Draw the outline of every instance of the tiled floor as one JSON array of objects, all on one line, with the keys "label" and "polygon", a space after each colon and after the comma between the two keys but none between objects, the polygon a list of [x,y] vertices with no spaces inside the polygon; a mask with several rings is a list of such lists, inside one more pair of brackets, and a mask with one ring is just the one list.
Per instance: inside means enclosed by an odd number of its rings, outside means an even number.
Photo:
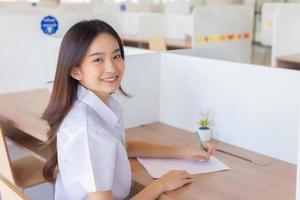
[{"label": "tiled floor", "polygon": [[[54,188],[52,184],[46,183],[48,184],[44,184],[30,188],[26,190],[25,189],[25,194],[32,200],[53,200],[54,198]],[[269,47],[264,47],[260,45],[253,45],[252,58],[252,63],[260,65],[271,66],[271,48]],[[25,156],[26,154],[21,150],[12,145],[9,145],[9,149],[13,159],[16,159]],[[1,196],[0,199],[1,200]]]}]

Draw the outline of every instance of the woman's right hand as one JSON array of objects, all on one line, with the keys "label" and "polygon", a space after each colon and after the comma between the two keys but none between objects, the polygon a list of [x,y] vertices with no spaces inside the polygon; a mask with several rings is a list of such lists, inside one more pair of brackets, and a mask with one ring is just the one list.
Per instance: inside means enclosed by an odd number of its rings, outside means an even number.
[{"label": "woman's right hand", "polygon": [[172,170],[160,178],[155,181],[160,185],[160,186],[163,192],[171,191],[183,186],[184,185],[193,182],[193,179],[191,175],[185,170]]}]

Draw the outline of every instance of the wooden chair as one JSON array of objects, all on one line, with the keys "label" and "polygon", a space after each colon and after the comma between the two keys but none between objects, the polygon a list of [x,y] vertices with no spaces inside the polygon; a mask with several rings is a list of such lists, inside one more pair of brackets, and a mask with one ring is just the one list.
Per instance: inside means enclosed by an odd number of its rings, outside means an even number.
[{"label": "wooden chair", "polygon": [[32,156],[28,156],[17,160],[12,161],[9,154],[7,145],[6,138],[3,132],[3,129],[0,125],[0,175],[3,176],[7,180],[18,188],[22,191],[27,188],[46,182],[46,181],[43,177],[42,172],[43,162],[36,158]]},{"label": "wooden chair", "polygon": [[17,188],[4,178],[0,176],[0,191],[2,200],[28,200],[30,199],[26,197],[25,194],[21,193]]},{"label": "wooden chair", "polygon": [[149,48],[150,50],[162,52],[167,50],[167,47],[165,38],[161,37],[151,37],[148,42],[149,44]]}]

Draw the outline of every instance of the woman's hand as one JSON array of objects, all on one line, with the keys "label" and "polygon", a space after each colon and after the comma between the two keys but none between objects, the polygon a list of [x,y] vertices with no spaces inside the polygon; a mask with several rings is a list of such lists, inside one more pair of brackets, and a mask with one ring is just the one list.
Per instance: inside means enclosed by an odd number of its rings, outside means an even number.
[{"label": "woman's hand", "polygon": [[189,160],[208,160],[210,157],[215,151],[215,149],[211,143],[204,142],[204,145],[206,149],[206,151],[205,151],[201,149],[200,148],[199,144],[192,145],[185,147],[182,148],[182,153],[183,151],[181,158]]},{"label": "woman's hand", "polygon": [[159,186],[160,187],[162,192],[164,192],[171,191],[183,186],[184,185],[193,182],[192,176],[185,170],[172,170],[160,178],[155,181]]},{"label": "woman's hand", "polygon": [[191,176],[184,170],[172,170],[170,171],[160,178],[156,180],[151,183],[140,192],[132,198],[129,200],[153,200],[158,198],[162,193],[174,190],[186,184],[193,182],[193,180]]}]

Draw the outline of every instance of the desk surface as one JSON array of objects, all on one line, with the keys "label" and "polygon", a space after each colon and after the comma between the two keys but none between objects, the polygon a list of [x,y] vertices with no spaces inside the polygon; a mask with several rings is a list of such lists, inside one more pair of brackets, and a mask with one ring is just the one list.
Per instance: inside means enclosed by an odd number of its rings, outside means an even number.
[{"label": "desk surface", "polygon": [[[194,175],[194,182],[191,184],[177,190],[163,194],[160,199],[189,200],[203,199],[210,200],[249,200],[264,200],[268,199],[277,200],[295,200],[296,180],[296,166],[291,164],[274,159],[227,144],[218,141],[214,141],[216,148],[220,150],[224,150],[225,153],[218,151],[214,155],[221,160],[231,168],[231,171],[224,171],[204,174]],[[162,144],[176,145],[176,146],[192,144],[196,142],[193,135],[190,132],[160,123],[154,123],[126,130],[126,140],[141,140],[150,141]],[[131,159],[131,163],[133,172],[133,179],[138,183],[144,185],[148,185],[153,179],[135,159]],[[241,153],[244,160],[233,155]]]},{"label": "desk surface", "polygon": [[0,117],[10,121],[13,125],[15,127],[23,131],[37,139],[44,142],[48,140],[47,132],[49,129],[48,123],[40,118],[42,114],[46,107],[50,97],[50,95],[47,89],[37,89],[39,90],[34,90],[18,92],[5,94],[0,94]]},{"label": "desk surface", "polygon": [[296,54],[292,55],[282,56],[276,57],[277,65],[279,67],[292,69],[296,69],[300,70],[300,54]]},{"label": "desk surface", "polygon": [[[296,166],[243,149],[217,141],[213,141],[218,150],[215,155],[232,169],[231,171],[225,171],[213,173],[194,175],[194,182],[175,191],[169,192],[161,195],[160,199],[168,200],[172,199],[177,200],[195,200],[201,198],[208,200],[217,200],[224,199],[233,200],[262,199],[283,200],[295,199],[296,181]],[[46,133],[49,128],[45,121],[40,119],[41,114],[46,106],[49,98],[49,92],[45,89],[0,95],[0,116],[4,117],[10,120],[14,126],[28,134],[42,141],[47,139]],[[132,128],[126,130],[126,140],[140,140],[151,141],[156,143],[174,145],[179,146],[192,144],[196,142],[193,136],[190,132],[160,123],[155,123]],[[132,170],[133,180],[140,189],[154,180],[150,176],[136,159],[130,159]],[[39,151],[40,149],[34,147],[33,151]],[[27,145],[35,145],[32,143],[27,143]],[[39,154],[43,157],[45,155]]]}]

